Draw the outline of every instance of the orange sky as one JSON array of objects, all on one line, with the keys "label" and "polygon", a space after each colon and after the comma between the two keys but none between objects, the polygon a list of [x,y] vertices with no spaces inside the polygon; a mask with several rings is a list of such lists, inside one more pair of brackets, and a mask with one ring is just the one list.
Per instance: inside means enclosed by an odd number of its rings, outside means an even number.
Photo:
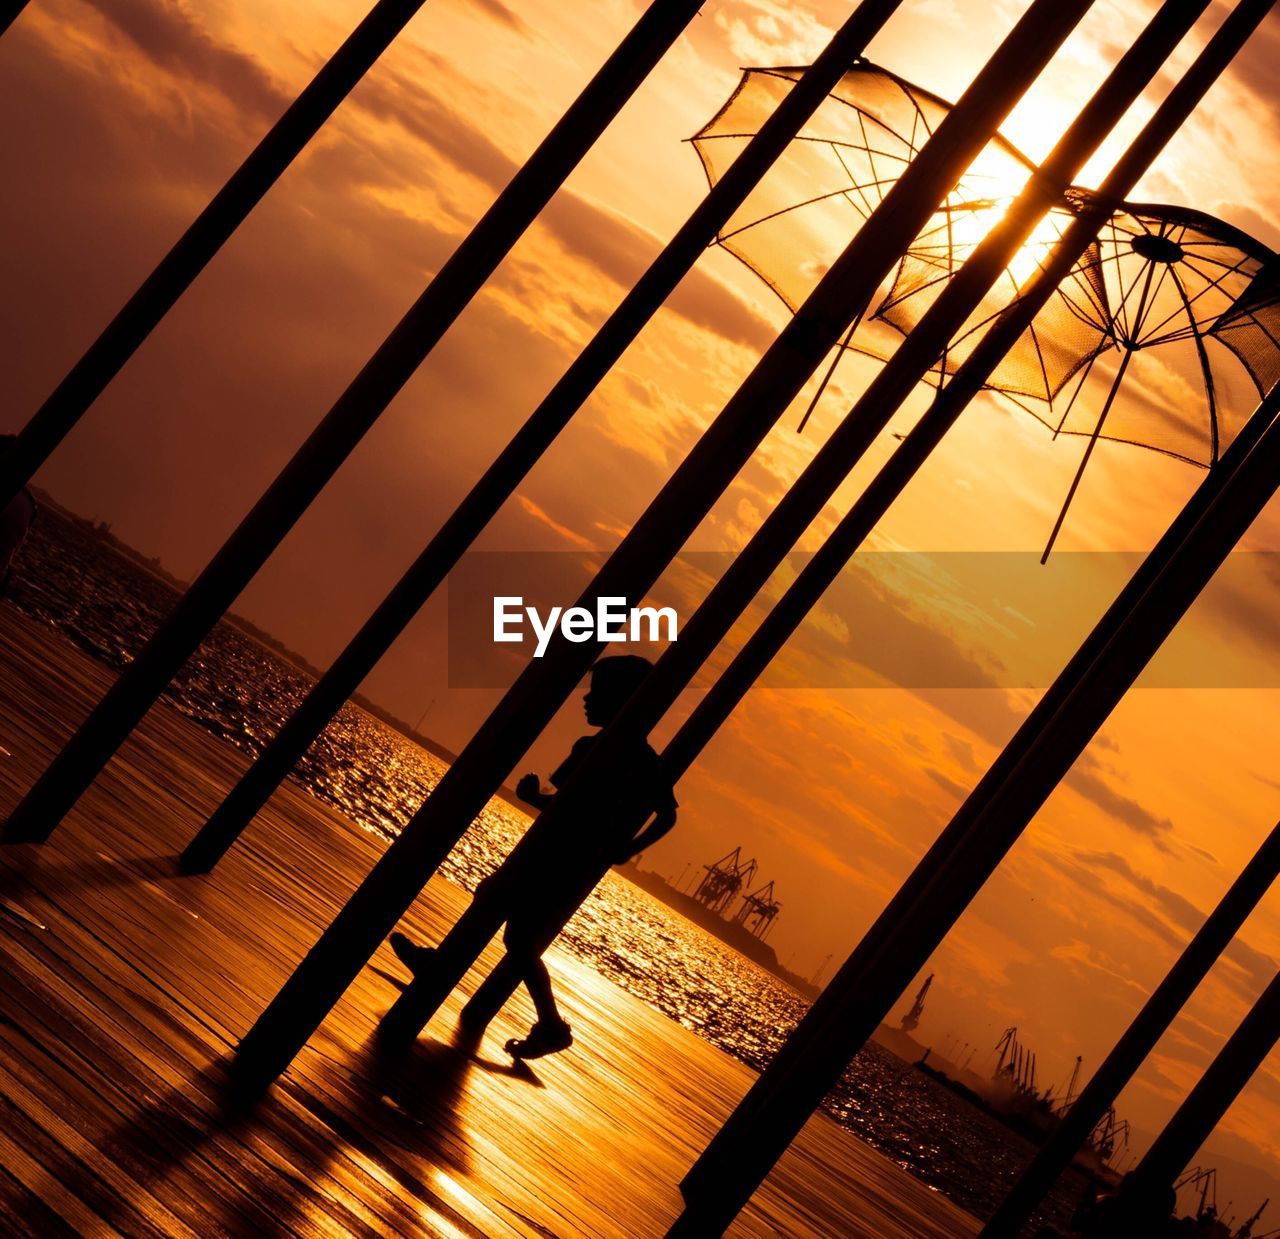
[{"label": "orange sky", "polygon": [[[198,570],[634,18],[635,3],[599,0],[589,20],[564,0],[434,0],[150,341],[37,480],[74,508],[110,520],[124,538],[186,576]],[[237,606],[320,664],[330,659],[704,191],[706,181],[686,139],[720,107],[745,65],[805,63],[847,11],[838,3],[722,0],[702,14]],[[36,0],[0,45],[0,132],[10,188],[0,199],[4,365],[11,395],[5,429],[15,429],[363,10],[348,0],[215,0],[199,6],[151,0]],[[1135,690],[932,963],[938,975],[921,1035],[955,1033],[986,1048],[1012,1022],[1038,1054],[1043,1079],[1064,1082],[1076,1054],[1095,1064],[1280,811],[1275,689]],[[848,950],[1028,709],[1030,690],[808,689],[755,692],[682,787],[682,828],[648,860],[669,873],[742,845],[777,882],[784,909],[773,941],[801,972]],[[486,548],[572,551],[613,546],[785,321],[773,296],[725,252],[711,251],[484,537]],[[1079,448],[986,398],[975,405],[876,535],[879,550],[1039,550],[1079,458]],[[1196,206],[1280,245],[1270,183],[1280,138],[1274,82],[1280,20],[1274,17],[1134,196]],[[1280,951],[1280,900],[1270,899],[1130,1091],[1123,1108],[1144,1129],[1156,1127],[1261,987]],[[1065,550],[1147,548],[1202,475],[1186,464],[1107,444],[1098,450],[1060,546]],[[870,50],[874,60],[954,99],[1023,5],[985,0],[928,0],[908,5]],[[1005,131],[1031,157],[1042,156],[1148,10],[1138,3],[1102,0]],[[427,729],[456,748],[489,709],[495,692],[446,690],[442,605],[433,604],[368,683],[373,696],[410,720],[437,698]],[[739,547],[831,428],[842,406],[832,399],[802,437],[788,415],[695,537],[699,550]],[[1261,682],[1276,683],[1275,590],[1207,597],[1183,630],[1184,651],[1228,651]],[[981,667],[989,653],[982,617],[921,601],[908,579],[877,585],[911,637]],[[1280,1064],[1272,1063],[1228,1117],[1219,1149],[1280,1165]],[[859,667],[856,635],[835,599],[797,641],[797,654]],[[811,547],[895,444],[887,434],[806,540]],[[532,764],[549,769],[581,723],[575,702],[535,750]],[[1251,549],[1280,550],[1280,508],[1275,505],[1248,537]],[[1069,583],[1069,556],[1044,568],[1046,594]],[[854,393],[866,370],[842,368],[836,395]],[[1094,182],[1118,148],[1113,142],[1090,170]],[[1148,100],[1120,130],[1126,138],[1151,108]]]}]

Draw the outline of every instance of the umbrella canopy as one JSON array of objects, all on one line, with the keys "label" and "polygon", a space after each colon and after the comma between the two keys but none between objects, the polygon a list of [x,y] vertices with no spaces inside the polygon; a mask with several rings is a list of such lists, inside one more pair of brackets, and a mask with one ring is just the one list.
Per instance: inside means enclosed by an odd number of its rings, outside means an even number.
[{"label": "umbrella canopy", "polygon": [[[1180,206],[1124,203],[1112,214],[1093,245],[1036,320],[1005,365],[999,390],[1040,400],[1047,408],[1020,402],[1059,433],[1094,435],[1151,448],[1206,466],[1215,463],[1235,429],[1230,408],[1220,408],[1220,388],[1231,383],[1238,368],[1249,381],[1248,404],[1269,390],[1280,371],[1280,307],[1277,303],[1274,256],[1264,245],[1221,220]],[[1164,381],[1150,377],[1154,389],[1118,405],[1105,398],[1100,407],[1114,406],[1101,418],[1096,403],[1078,400],[1096,361],[1115,352],[1107,396],[1117,389],[1129,355],[1160,347]],[[893,293],[876,309],[877,316],[906,332],[920,319],[930,297],[910,275],[920,261],[908,254]],[[980,335],[986,322],[970,324],[952,345],[952,353]],[[1071,212],[1053,211],[1050,232],[1060,234]],[[1069,193],[1074,208],[1083,205],[1092,195],[1078,187]],[[1174,398],[1173,378],[1190,388],[1194,399]],[[1015,300],[1017,280],[1009,277],[1001,301]],[[1044,249],[1037,241],[1028,267]],[[1069,387],[1065,401],[1053,399]]]},{"label": "umbrella canopy", "polygon": [[[719,235],[716,242],[746,265],[794,312],[950,110],[951,103],[863,60],[852,68]],[[1026,183],[1036,165],[1007,141],[999,137],[985,147],[920,234],[875,301],[871,318],[905,332],[915,325],[951,274],[962,265]],[[992,388],[1035,399],[1051,399],[1100,344],[1096,326],[1066,311],[1052,328],[1014,350],[991,379]],[[804,71],[800,68],[746,69],[735,92],[712,120],[691,139],[712,185]],[[1071,219],[1061,211],[1043,222],[1016,262],[958,336],[949,360],[957,366],[988,321],[1017,293]],[[852,325],[843,347],[881,359],[892,349],[893,335],[858,321]],[[935,378],[950,367],[940,364]]]},{"label": "umbrella canopy", "polygon": [[[1280,379],[1280,302],[1276,254],[1237,228],[1197,211],[1178,206],[1120,203],[1085,254],[986,384],[1061,434],[1087,435],[1089,442],[1049,545],[1057,532],[1094,446],[1101,438],[1141,446],[1207,467],[1214,464],[1255,401]],[[948,102],[866,61],[854,66],[717,240],[795,309],[952,106]],[[989,143],[917,238],[866,313],[852,324],[842,348],[883,359],[893,346],[877,323],[908,333],[1011,204],[1035,166],[1004,138]],[[1092,193],[1073,187],[1047,216],[935,365],[931,378],[937,384],[962,364],[994,318],[1017,299]],[[729,102],[692,140],[712,184],[803,70],[747,69]],[[825,389],[839,359],[838,352],[809,410]]]}]

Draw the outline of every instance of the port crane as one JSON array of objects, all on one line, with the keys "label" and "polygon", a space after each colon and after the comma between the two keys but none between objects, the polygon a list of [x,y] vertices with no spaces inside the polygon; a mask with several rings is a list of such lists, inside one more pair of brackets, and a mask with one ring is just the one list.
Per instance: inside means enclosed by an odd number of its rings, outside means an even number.
[{"label": "port crane", "polygon": [[1058,1114],[1065,1114],[1075,1099],[1077,1086],[1083,1059],[1078,1054],[1065,1095],[1054,1107],[1054,1112]]},{"label": "port crane", "polygon": [[766,938],[782,906],[774,897],[774,883],[771,879],[767,884],[744,896],[742,905],[735,917],[735,921],[744,925],[751,933],[762,941]]},{"label": "port crane", "polygon": [[1095,1127],[1089,1138],[1089,1145],[1104,1163],[1109,1161],[1116,1151],[1117,1147],[1127,1147],[1129,1138],[1130,1126],[1127,1120],[1118,1120],[1114,1107],[1111,1107]]},{"label": "port crane", "polygon": [[900,1026],[904,1032],[911,1033],[918,1027],[923,1011],[926,997],[934,980],[934,974],[930,974],[923,984],[917,995],[911,1008],[902,1018]]},{"label": "port crane", "polygon": [[1217,1179],[1216,1168],[1195,1166],[1180,1177],[1174,1184],[1175,1193],[1189,1187],[1192,1191],[1199,1189],[1199,1197],[1193,1216],[1196,1221],[1207,1220],[1216,1220],[1218,1216],[1216,1195]]},{"label": "port crane", "polygon": [[1017,1026],[1005,1030],[995,1047],[1000,1055],[993,1078],[1008,1082],[1015,1092],[1033,1098],[1038,1096],[1036,1088],[1036,1054],[1018,1041]]},{"label": "port crane", "polygon": [[755,876],[758,867],[755,858],[743,861],[740,847],[735,847],[732,851],[712,864],[703,866],[706,872],[693,893],[693,898],[711,910],[723,914],[741,892]]},{"label": "port crane", "polygon": [[[1261,1217],[1270,1202],[1270,1198],[1266,1198],[1253,1215],[1243,1222],[1236,1232],[1234,1239],[1254,1239],[1254,1229]],[[1259,1236],[1258,1239],[1266,1239],[1266,1236]],[[1278,1233],[1274,1231],[1270,1234]]]}]

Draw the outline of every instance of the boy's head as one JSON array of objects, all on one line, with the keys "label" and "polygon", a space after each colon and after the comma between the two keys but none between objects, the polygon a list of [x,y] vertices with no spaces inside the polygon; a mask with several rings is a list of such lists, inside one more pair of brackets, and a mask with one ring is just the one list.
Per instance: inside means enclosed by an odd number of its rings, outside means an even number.
[{"label": "boy's head", "polygon": [[611,722],[653,667],[649,659],[636,655],[618,655],[601,658],[592,668],[590,686],[583,699],[587,722],[593,726],[605,726]]}]

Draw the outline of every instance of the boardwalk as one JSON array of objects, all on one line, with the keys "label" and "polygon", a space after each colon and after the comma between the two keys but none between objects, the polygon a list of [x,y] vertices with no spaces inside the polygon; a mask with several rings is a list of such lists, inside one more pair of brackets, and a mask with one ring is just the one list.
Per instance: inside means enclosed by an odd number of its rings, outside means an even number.
[{"label": "boardwalk", "polygon": [[[659,1236],[679,1211],[678,1178],[749,1083],[750,1071],[562,953],[553,961],[580,1044],[568,1054],[515,1071],[499,1047],[530,1018],[522,1002],[499,1021],[473,1058],[449,1043],[456,1003],[393,1071],[367,1047],[378,1016],[395,997],[400,969],[385,947],[281,1083],[253,1109],[238,1108],[224,1097],[222,1065],[236,1041],[377,854],[379,842],[294,787],[288,786],[213,877],[177,877],[174,856],[245,763],[239,754],[163,706],[155,711],[49,845],[0,848],[0,1108],[0,1213],[41,1234]],[[810,1125],[733,1233],[954,1237],[975,1233],[973,1220],[819,1115]],[[6,605],[0,607],[0,741],[14,756],[0,759],[0,811],[8,811],[111,674]],[[413,911],[412,928],[423,937],[439,935],[466,897],[438,879]]]}]

